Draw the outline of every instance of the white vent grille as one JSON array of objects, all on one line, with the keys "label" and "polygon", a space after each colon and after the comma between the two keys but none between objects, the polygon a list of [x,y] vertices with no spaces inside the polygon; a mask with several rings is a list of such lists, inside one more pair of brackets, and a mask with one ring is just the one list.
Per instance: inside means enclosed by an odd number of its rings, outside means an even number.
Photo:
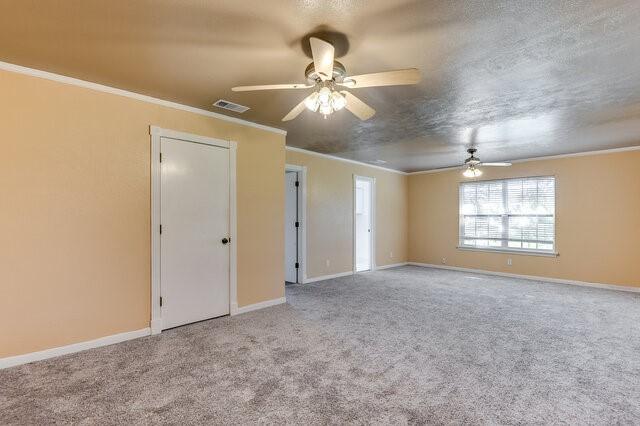
[{"label": "white vent grille", "polygon": [[214,106],[225,109],[235,112],[239,113],[243,113],[251,108],[221,99],[212,104],[214,105]]}]

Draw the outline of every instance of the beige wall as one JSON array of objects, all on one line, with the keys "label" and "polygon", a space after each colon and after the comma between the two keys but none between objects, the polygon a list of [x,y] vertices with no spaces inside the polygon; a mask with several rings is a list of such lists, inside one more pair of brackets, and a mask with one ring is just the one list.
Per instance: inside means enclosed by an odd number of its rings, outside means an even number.
[{"label": "beige wall", "polygon": [[238,141],[237,175],[238,231],[238,304],[242,306],[283,296],[283,203],[284,136],[196,114],[37,78],[0,71],[0,236],[0,357],[11,356],[148,327],[150,319],[150,148],[149,125]]},{"label": "beige wall", "polygon": [[[458,183],[464,180],[459,170],[429,174],[411,175],[409,179],[409,220],[410,224],[409,259],[414,262],[437,264],[445,257],[448,265],[494,271],[593,282],[640,286],[640,178],[638,174],[640,151],[628,152],[516,163],[511,168],[484,168],[483,179],[544,175],[556,175],[556,243],[559,254],[558,258],[458,250]],[[507,258],[512,258],[513,266],[507,266]]]},{"label": "beige wall", "polygon": [[[408,217],[407,176],[374,168],[296,151],[286,150],[286,163],[307,167],[307,278],[353,271],[353,174],[376,178],[376,266],[407,262],[407,221]],[[329,267],[325,264],[329,259]]]},{"label": "beige wall", "polygon": [[[149,125],[238,141],[238,304],[243,306],[283,296],[284,136],[196,114],[41,79],[0,71],[0,236],[0,358],[149,327],[150,311],[150,150]],[[352,271],[352,196],[353,174],[376,177],[377,212],[376,262],[378,266],[403,262],[440,263],[442,257],[455,266],[595,282],[640,286],[640,180],[637,175],[640,151],[520,163],[508,169],[485,169],[484,179],[551,174],[557,177],[557,258],[457,250],[459,171],[407,176],[370,167],[287,150],[286,163],[308,166],[307,236],[308,277]],[[506,258],[513,258],[513,266],[506,266]]]}]

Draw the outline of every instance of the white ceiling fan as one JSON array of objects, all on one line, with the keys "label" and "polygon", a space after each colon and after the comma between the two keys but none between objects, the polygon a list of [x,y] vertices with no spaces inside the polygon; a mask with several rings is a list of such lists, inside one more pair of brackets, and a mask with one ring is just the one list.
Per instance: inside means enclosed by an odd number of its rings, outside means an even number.
[{"label": "white ceiling fan", "polygon": [[485,163],[481,162],[479,158],[474,155],[477,151],[477,148],[470,148],[466,150],[471,156],[464,161],[463,169],[465,168],[463,175],[470,178],[477,177],[482,175],[482,171],[478,167],[482,166],[485,167],[507,167],[513,165],[508,162],[501,162]]},{"label": "white ceiling fan", "polygon": [[420,72],[415,68],[351,76],[347,76],[345,67],[340,63],[334,60],[334,47],[329,43],[318,38],[313,37],[309,38],[312,54],[313,62],[306,67],[305,75],[310,83],[245,86],[231,88],[235,92],[248,91],[290,89],[306,89],[315,88],[314,92],[293,108],[281,121],[288,121],[294,119],[306,108],[312,111],[321,113],[325,118],[334,112],[345,108],[363,121],[369,119],[375,114],[375,110],[346,90],[340,90],[340,88],[353,89],[372,87],[417,84],[420,80]]}]

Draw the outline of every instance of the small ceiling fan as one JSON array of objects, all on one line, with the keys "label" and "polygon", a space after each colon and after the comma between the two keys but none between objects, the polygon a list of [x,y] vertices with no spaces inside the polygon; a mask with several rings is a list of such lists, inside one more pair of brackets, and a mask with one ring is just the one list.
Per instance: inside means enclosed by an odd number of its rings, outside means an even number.
[{"label": "small ceiling fan", "polygon": [[513,165],[508,162],[501,162],[485,163],[481,162],[479,158],[474,155],[478,150],[475,148],[470,148],[466,150],[471,156],[465,160],[463,167],[466,169],[463,173],[464,176],[469,178],[476,177],[482,175],[482,171],[478,167],[482,166],[485,167],[507,167]]},{"label": "small ceiling fan", "polygon": [[326,118],[334,112],[345,108],[363,121],[369,119],[375,114],[375,110],[346,90],[340,90],[340,88],[355,89],[370,87],[417,84],[420,80],[420,72],[415,68],[352,76],[347,76],[345,67],[339,62],[334,60],[335,51],[333,45],[318,38],[313,37],[309,38],[312,54],[313,62],[307,66],[305,73],[308,83],[247,86],[235,87],[231,89],[236,92],[247,91],[291,89],[306,89],[315,88],[314,92],[293,108],[281,121],[288,121],[294,119],[306,108],[314,112],[318,112]]}]

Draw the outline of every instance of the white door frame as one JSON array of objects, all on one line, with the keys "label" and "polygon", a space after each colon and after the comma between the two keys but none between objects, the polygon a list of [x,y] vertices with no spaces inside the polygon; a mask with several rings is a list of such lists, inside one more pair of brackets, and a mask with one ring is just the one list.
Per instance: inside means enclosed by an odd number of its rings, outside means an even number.
[{"label": "white door frame", "polygon": [[374,177],[362,176],[353,174],[353,218],[352,216],[353,233],[352,237],[353,241],[353,272],[354,274],[358,273],[357,269],[356,254],[356,190],[357,180],[366,180],[370,182],[371,186],[371,227],[370,250],[370,265],[371,263],[370,271],[376,270],[375,250],[376,242],[376,180]]},{"label": "white door frame", "polygon": [[299,283],[307,283],[307,271],[306,266],[307,262],[306,247],[306,235],[307,223],[306,204],[307,192],[306,188],[307,176],[307,168],[308,167],[290,164],[285,164],[285,173],[288,171],[293,171],[298,173],[298,179],[299,183],[298,192],[298,213],[300,225],[298,231],[299,235],[298,248],[299,270],[298,279]]},{"label": "white door frame", "polygon": [[161,207],[160,203],[161,185],[160,140],[164,137],[190,142],[216,146],[229,149],[229,226],[230,248],[229,268],[230,294],[229,306],[231,316],[238,312],[237,299],[237,234],[236,229],[237,225],[236,206],[236,165],[237,145],[236,141],[228,141],[165,129],[155,126],[150,126],[151,142],[151,331],[153,335],[162,332],[162,319],[160,303],[161,288],[160,271],[161,260],[160,251],[160,236],[159,232]]}]

